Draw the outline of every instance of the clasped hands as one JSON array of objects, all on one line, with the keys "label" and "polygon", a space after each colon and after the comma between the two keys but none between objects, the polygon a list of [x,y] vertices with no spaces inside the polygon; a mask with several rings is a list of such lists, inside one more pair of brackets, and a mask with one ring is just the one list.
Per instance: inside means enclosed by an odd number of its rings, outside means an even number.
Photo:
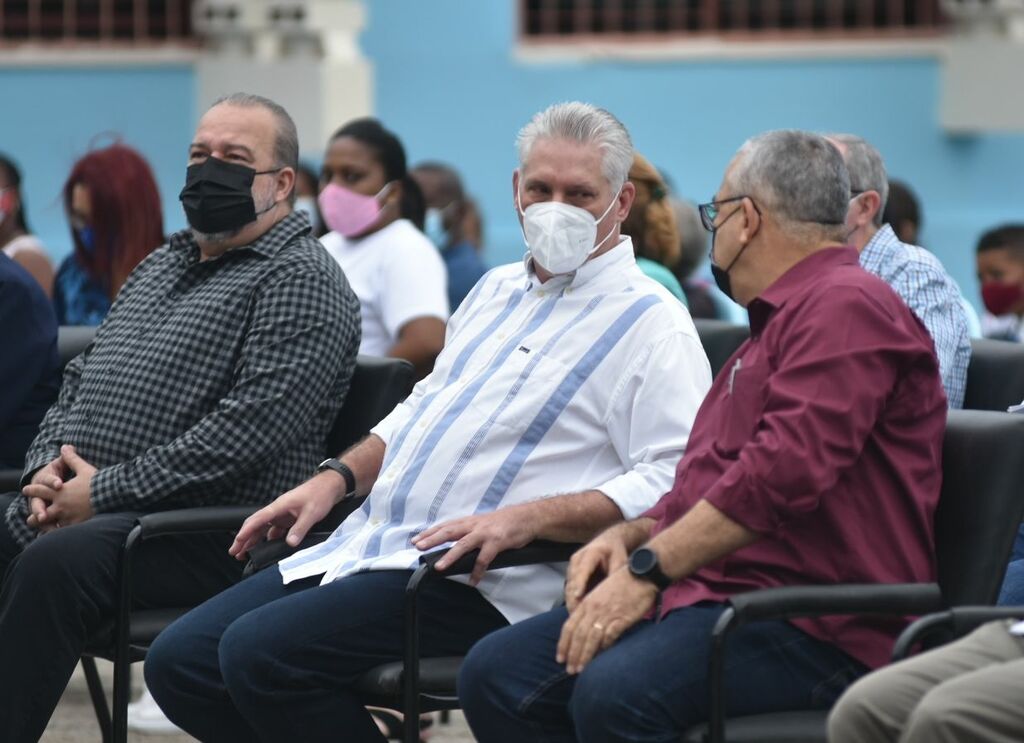
[{"label": "clasped hands", "polygon": [[59,456],[38,470],[33,476],[29,485],[23,487],[22,494],[28,499],[30,513],[26,524],[44,534],[60,527],[84,522],[94,515],[90,498],[92,478],[97,470],[78,455],[73,445],[63,445]]}]

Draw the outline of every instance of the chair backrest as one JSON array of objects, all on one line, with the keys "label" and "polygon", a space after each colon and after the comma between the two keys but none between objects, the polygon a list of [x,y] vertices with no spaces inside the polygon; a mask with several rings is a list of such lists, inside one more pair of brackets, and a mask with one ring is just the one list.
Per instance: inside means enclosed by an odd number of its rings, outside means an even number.
[{"label": "chair backrest", "polygon": [[736,350],[749,338],[749,327],[711,319],[695,319],[694,323],[703,347],[708,357],[713,376],[716,376]]},{"label": "chair backrest", "polygon": [[392,411],[397,404],[409,394],[413,383],[413,366],[406,360],[359,355],[346,398],[327,437],[327,456],[335,456],[355,443],[369,432],[371,428]]},{"label": "chair backrest", "polygon": [[60,326],[58,330],[58,350],[60,362],[60,368],[62,372],[70,361],[84,351],[87,346],[92,342],[96,332],[96,328],[92,326]]},{"label": "chair backrest", "polygon": [[949,410],[943,448],[943,485],[935,520],[939,581],[945,603],[950,606],[992,604],[997,597],[1015,536],[1024,513],[1024,415],[985,411]]},{"label": "chair backrest", "polygon": [[1024,344],[986,339],[971,339],[972,354],[967,375],[964,409],[1005,411],[1009,406],[1024,402]]}]

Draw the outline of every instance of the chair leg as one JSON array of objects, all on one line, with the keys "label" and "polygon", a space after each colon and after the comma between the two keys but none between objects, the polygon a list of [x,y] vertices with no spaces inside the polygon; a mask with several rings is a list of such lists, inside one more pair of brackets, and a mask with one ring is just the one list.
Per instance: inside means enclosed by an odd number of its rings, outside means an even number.
[{"label": "chair leg", "polygon": [[121,657],[115,656],[114,669],[112,715],[112,743],[127,743],[127,708],[130,701],[131,665],[126,651],[117,655]]},{"label": "chair leg", "polygon": [[94,658],[83,656],[80,660],[86,680],[91,700],[94,708],[101,734],[103,743],[112,743],[112,726],[110,712],[101,680],[98,673]]}]

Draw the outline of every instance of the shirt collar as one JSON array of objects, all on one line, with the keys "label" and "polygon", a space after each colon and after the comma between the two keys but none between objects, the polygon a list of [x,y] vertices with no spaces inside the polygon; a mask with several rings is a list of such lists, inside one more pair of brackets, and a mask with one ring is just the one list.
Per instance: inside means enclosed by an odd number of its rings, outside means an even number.
[{"label": "shirt collar", "polygon": [[[272,258],[295,237],[310,232],[311,226],[308,217],[303,211],[293,211],[252,242],[233,249],[229,252],[251,251],[268,258]],[[171,235],[168,242],[171,249],[181,254],[187,259],[199,260],[199,247],[191,229],[187,228]]]},{"label": "shirt collar", "polygon": [[883,264],[886,256],[893,247],[901,243],[889,224],[884,224],[875,233],[860,253],[859,262],[869,271]]},{"label": "shirt collar", "polygon": [[752,301],[748,307],[752,336],[759,336],[772,313],[783,305],[792,297],[800,294],[818,281],[822,273],[842,265],[858,265],[859,257],[857,250],[852,247],[838,247],[823,249],[816,251],[793,266]]},{"label": "shirt collar", "polygon": [[[575,289],[585,285],[607,269],[624,268],[629,265],[635,265],[635,257],[631,238],[627,236],[621,236],[618,244],[604,253],[587,261],[575,271],[570,273],[554,276],[542,286],[553,289],[569,286]],[[523,259],[525,271],[530,283],[531,287],[536,288],[542,285],[536,274],[531,253],[527,249]]]}]

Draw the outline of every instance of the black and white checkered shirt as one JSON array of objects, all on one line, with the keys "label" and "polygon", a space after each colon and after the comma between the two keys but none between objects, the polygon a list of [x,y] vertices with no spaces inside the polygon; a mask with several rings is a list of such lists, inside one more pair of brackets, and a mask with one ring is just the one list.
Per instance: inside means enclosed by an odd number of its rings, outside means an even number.
[{"label": "black and white checkered shirt", "polygon": [[[163,510],[176,507],[266,502],[308,477],[324,453],[325,437],[348,388],[360,340],[359,303],[335,261],[309,233],[309,222],[303,213],[289,215],[256,241],[204,262],[190,230],[179,232],[141,263],[128,278],[90,347],[68,365],[59,399],[48,412],[26,457],[26,477],[58,456],[61,444],[73,444],[81,456],[99,469],[92,481],[92,505],[95,512]],[[25,523],[27,500],[19,497],[5,515],[10,532],[25,545],[36,535]]]}]

